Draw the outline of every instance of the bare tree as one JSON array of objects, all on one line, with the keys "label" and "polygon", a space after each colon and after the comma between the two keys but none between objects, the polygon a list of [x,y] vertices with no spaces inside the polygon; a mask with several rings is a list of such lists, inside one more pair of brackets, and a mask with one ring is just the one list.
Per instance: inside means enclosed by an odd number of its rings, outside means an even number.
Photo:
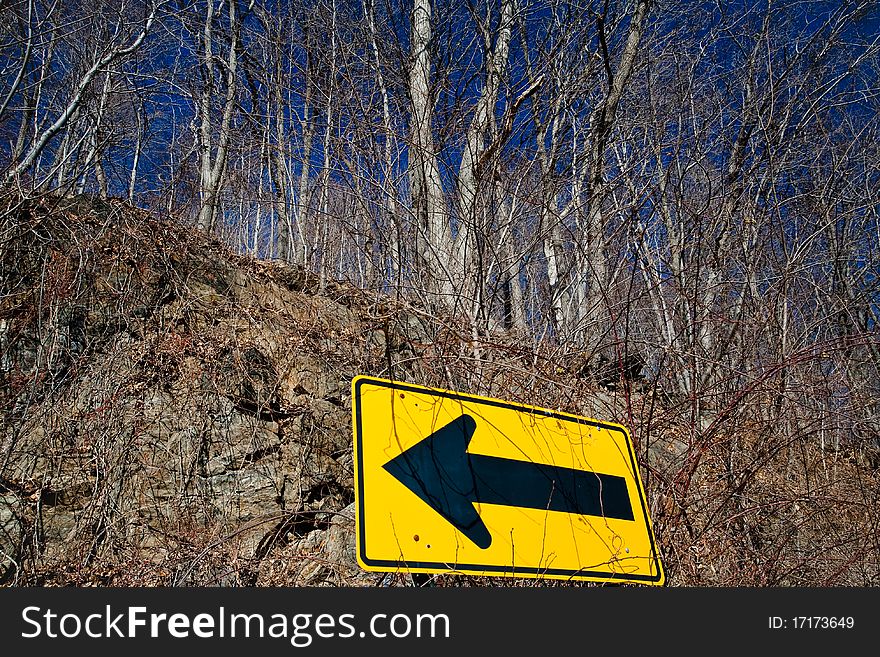
[{"label": "bare tree", "polygon": [[[241,23],[243,17],[239,15],[239,1],[220,2],[216,8],[213,0],[207,0],[202,8],[203,16],[198,42],[202,77],[198,105],[198,143],[201,205],[196,225],[203,230],[214,230],[218,199],[225,172],[232,133],[232,120],[236,107],[238,88],[238,69]],[[214,101],[217,92],[221,96],[219,118],[215,114]],[[241,12],[245,14],[254,7],[251,2]]]},{"label": "bare tree", "polygon": [[[39,127],[32,133],[30,144],[20,152],[3,175],[4,186],[17,182],[22,174],[32,167],[56,136],[64,131],[81,110],[96,80],[107,76],[106,70],[114,63],[131,55],[140,47],[166,2],[154,2],[146,6],[124,2],[97,21],[97,27],[103,32],[93,44],[93,49],[88,54],[76,79],[68,80],[71,90],[54,111],[44,114]],[[65,142],[56,156],[55,172],[62,171],[70,153],[68,141],[75,138],[68,132]],[[29,3],[28,27],[32,20],[50,21],[55,11],[55,4],[50,5],[43,17],[37,18],[33,3]],[[53,37],[49,39],[48,50],[43,61],[48,66],[55,42]],[[12,97],[20,82],[18,75],[6,94]],[[28,49],[28,56],[22,58],[21,71],[29,66],[30,54]],[[33,99],[40,111],[50,110],[37,99]],[[49,74],[45,68],[41,73]]]}]

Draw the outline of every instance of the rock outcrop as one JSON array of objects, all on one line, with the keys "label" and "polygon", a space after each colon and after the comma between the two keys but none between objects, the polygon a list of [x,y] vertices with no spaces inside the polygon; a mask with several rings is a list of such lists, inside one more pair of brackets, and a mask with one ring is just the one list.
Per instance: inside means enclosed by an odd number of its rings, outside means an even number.
[{"label": "rock outcrop", "polygon": [[337,283],[318,290],[316,278],[294,268],[237,257],[222,246],[121,204],[47,199],[21,204],[7,220],[11,247],[3,250],[3,425],[0,482],[0,578],[120,583],[139,577],[158,583],[255,583],[261,579],[260,560],[278,547],[306,542],[310,551],[329,550],[339,563],[321,577],[340,583],[360,576],[338,529],[351,522],[352,484],[350,385],[352,376],[386,361],[387,321],[352,288]]}]

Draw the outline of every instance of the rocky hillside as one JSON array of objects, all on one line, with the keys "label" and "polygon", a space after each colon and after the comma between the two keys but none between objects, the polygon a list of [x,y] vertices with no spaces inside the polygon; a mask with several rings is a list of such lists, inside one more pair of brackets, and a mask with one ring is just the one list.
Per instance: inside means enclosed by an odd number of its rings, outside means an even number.
[{"label": "rocky hillside", "polygon": [[[619,381],[605,386],[578,376],[575,354],[513,335],[478,336],[407,303],[315,277],[290,266],[235,255],[222,244],[119,202],[47,198],[4,201],[0,241],[0,578],[6,585],[412,585],[409,575],[365,573],[355,561],[350,380],[358,374],[369,374],[535,404],[623,423],[632,429],[670,585],[870,585],[880,583],[876,472],[863,453],[838,445],[834,452],[768,431],[757,402],[706,410],[694,419],[692,404],[663,395],[648,382]],[[434,577],[435,585],[491,585],[491,578]],[[730,458],[743,465],[732,472]]]}]

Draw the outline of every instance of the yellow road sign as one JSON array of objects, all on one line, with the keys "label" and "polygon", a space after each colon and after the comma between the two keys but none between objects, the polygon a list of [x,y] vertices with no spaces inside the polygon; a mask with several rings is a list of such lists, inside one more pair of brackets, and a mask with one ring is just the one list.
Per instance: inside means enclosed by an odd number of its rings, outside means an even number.
[{"label": "yellow road sign", "polygon": [[352,383],[357,541],[359,566],[370,571],[398,571],[623,582],[664,585],[665,579],[629,434],[621,425],[522,404],[359,375]]}]

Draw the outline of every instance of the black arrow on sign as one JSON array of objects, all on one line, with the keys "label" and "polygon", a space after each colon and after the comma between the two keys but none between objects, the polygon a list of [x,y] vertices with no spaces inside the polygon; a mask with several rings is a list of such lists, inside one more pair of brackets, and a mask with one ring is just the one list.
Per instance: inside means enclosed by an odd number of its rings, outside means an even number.
[{"label": "black arrow on sign", "polygon": [[476,421],[469,415],[463,414],[385,464],[384,468],[478,546],[484,549],[491,545],[492,538],[474,506],[474,502],[629,520],[634,519],[625,479],[619,476],[536,463],[468,453],[467,449],[476,428]]}]

